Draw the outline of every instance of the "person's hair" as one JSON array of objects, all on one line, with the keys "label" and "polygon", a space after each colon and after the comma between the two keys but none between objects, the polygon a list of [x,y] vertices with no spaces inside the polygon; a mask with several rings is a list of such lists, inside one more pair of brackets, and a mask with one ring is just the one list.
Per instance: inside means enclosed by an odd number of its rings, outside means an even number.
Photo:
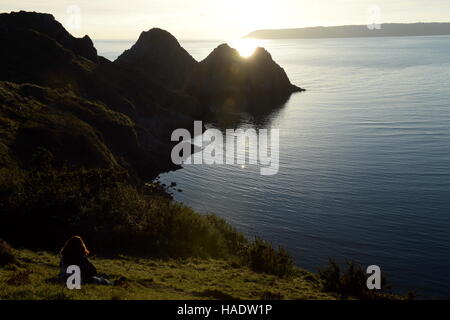
[{"label": "person's hair", "polygon": [[60,254],[64,257],[80,257],[88,256],[90,253],[85,244],[83,240],[80,236],[74,236],[67,240],[66,242],[62,249],[61,248]]}]

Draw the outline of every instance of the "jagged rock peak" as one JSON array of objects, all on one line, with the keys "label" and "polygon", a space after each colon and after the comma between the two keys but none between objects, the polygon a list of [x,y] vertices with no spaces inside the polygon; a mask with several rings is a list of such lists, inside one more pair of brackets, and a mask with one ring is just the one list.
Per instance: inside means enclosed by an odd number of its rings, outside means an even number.
[{"label": "jagged rock peak", "polygon": [[272,60],[272,56],[265,48],[261,47],[257,47],[254,52],[252,56],[250,58],[258,57],[262,57],[267,58]]},{"label": "jagged rock peak", "polygon": [[165,30],[158,28],[153,28],[147,31],[144,31],[141,33],[139,38],[135,45],[136,47],[141,48],[149,48],[157,45],[167,47],[181,47],[178,41],[172,34]]},{"label": "jagged rock peak", "polygon": [[0,14],[0,32],[8,33],[14,30],[33,30],[45,35],[57,41],[64,47],[72,51],[76,54],[93,61],[97,61],[97,51],[94,46],[92,41],[87,35],[82,38],[74,38],[51,14],[32,12],[21,11],[19,12],[4,13]]},{"label": "jagged rock peak", "polygon": [[144,73],[153,80],[162,84],[172,89],[183,89],[187,78],[198,63],[180,44],[176,38],[167,31],[158,28],[154,28],[142,33],[136,43],[128,50],[118,57],[115,63]]},{"label": "jagged rock peak", "polygon": [[241,60],[243,59],[237,50],[231,47],[226,43],[223,43],[216,47],[201,63],[206,63],[211,60],[216,59],[221,60],[225,59],[226,60]]},{"label": "jagged rock peak", "polygon": [[264,48],[257,48],[251,56],[246,58],[241,56],[238,51],[227,44],[221,44],[212,51],[204,60],[200,62],[199,66],[189,82],[189,86],[187,91],[196,96],[206,96],[211,97],[217,95],[244,95],[253,101],[255,97],[266,95],[283,98],[295,92],[304,90],[292,84],[283,68],[278,65],[272,58],[271,54]]},{"label": "jagged rock peak", "polygon": [[237,58],[240,60],[244,61],[248,61],[257,59],[264,58],[272,60],[272,56],[271,55],[265,48],[261,47],[257,47],[251,56],[247,57],[245,57],[241,56],[238,50],[234,48],[232,48],[229,44],[225,43],[218,45],[210,54],[209,54],[207,58],[219,56],[222,57],[230,57]]}]

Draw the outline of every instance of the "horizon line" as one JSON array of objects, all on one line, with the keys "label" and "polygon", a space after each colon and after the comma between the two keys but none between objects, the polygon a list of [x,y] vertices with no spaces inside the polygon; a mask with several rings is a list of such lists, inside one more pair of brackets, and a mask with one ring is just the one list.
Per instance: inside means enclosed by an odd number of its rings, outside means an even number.
[{"label": "horizon line", "polygon": [[[328,25],[330,26],[323,25],[319,25],[303,27],[294,27],[276,28],[260,29],[256,29],[252,30],[241,36],[235,39],[239,39],[246,38],[250,34],[257,31],[267,31],[290,30],[301,29],[318,28],[322,28],[345,27],[365,26],[368,24],[345,24],[341,25]],[[450,21],[446,22],[435,21],[429,22],[417,21],[419,22],[403,22],[399,23],[395,22],[390,22],[380,23],[380,25],[390,25],[394,24],[399,25],[425,24],[450,24]],[[193,38],[188,39],[176,39],[179,41],[219,41],[217,42],[224,41],[229,41],[224,39],[223,39]],[[103,39],[97,38],[91,38],[92,40],[101,41],[134,41],[134,39],[130,39],[102,38]],[[170,32],[168,29],[162,29],[169,32]]]}]

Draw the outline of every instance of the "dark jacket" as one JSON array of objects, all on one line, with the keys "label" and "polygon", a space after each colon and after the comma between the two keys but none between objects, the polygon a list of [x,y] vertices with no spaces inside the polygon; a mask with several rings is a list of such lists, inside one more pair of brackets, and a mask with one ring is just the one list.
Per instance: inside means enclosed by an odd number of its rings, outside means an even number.
[{"label": "dark jacket", "polygon": [[64,280],[70,275],[67,272],[67,268],[72,265],[75,265],[79,267],[81,272],[81,279],[83,283],[87,283],[92,282],[92,278],[97,275],[97,271],[94,265],[89,261],[87,257],[81,257],[73,258],[75,257],[67,258],[61,257],[60,264],[60,275]]}]

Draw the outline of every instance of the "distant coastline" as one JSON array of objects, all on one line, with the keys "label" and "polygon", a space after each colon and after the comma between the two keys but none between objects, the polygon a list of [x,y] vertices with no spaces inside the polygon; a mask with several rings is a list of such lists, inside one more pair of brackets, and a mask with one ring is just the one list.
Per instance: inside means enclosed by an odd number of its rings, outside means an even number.
[{"label": "distant coastline", "polygon": [[377,37],[390,37],[413,36],[427,36],[450,35],[450,22],[447,23],[415,23],[405,24],[391,23],[383,24],[370,28],[366,25],[354,25],[323,27],[314,27],[287,29],[275,29],[257,30],[250,33],[243,38],[270,39],[294,39],[335,38]]}]

